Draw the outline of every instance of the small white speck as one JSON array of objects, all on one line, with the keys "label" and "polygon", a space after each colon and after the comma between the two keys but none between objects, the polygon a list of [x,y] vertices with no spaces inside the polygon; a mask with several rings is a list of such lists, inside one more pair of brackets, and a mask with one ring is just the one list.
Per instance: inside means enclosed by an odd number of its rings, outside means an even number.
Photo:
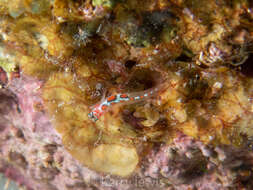
[{"label": "small white speck", "polygon": [[180,72],[176,72],[174,73],[178,76],[180,76]]},{"label": "small white speck", "polygon": [[65,19],[61,17],[57,17],[57,20],[60,22],[64,22],[65,20]]},{"label": "small white speck", "polygon": [[58,107],[60,107],[64,105],[64,102],[62,102],[58,104]]},{"label": "small white speck", "polygon": [[184,15],[185,14],[192,19],[194,19],[194,15],[193,14],[190,10],[191,9],[185,8],[183,10]]},{"label": "small white speck", "polygon": [[2,37],[5,41],[8,40],[8,36],[4,33],[0,34],[2,35]]},{"label": "small white speck", "polygon": [[202,61],[203,61],[203,52],[201,51],[199,56],[199,60]]},{"label": "small white speck", "polygon": [[66,71],[64,72],[69,72],[71,70],[67,67],[66,66],[64,70]]},{"label": "small white speck", "polygon": [[159,52],[159,51],[155,49],[154,51],[153,49],[153,53],[156,54]]},{"label": "small white speck", "polygon": [[213,87],[218,89],[222,88],[222,83],[218,82],[215,82],[213,86]]},{"label": "small white speck", "polygon": [[181,97],[180,99],[179,97],[177,100],[178,103],[181,103],[182,101]]},{"label": "small white speck", "polygon": [[209,50],[209,51],[211,55],[211,56],[215,56],[216,55],[218,50],[217,49],[214,44],[212,44]]}]

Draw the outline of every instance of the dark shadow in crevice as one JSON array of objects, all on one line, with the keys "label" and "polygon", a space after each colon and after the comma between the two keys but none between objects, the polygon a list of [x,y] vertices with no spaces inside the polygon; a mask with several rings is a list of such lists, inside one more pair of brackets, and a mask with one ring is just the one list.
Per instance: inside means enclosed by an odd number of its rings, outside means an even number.
[{"label": "dark shadow in crevice", "polygon": [[132,60],[127,60],[125,63],[125,67],[130,70],[131,69],[136,65],[136,61]]},{"label": "dark shadow in crevice", "polygon": [[248,58],[241,66],[241,73],[247,77],[253,78],[253,54],[250,54]]}]

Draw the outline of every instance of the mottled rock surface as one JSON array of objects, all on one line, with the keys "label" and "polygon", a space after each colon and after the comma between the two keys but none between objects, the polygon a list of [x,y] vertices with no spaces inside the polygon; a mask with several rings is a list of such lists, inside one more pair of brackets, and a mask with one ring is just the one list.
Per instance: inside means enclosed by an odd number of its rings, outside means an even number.
[{"label": "mottled rock surface", "polygon": [[142,160],[139,171],[129,178],[120,178],[107,175],[103,175],[92,171],[79,164],[62,146],[60,137],[53,128],[47,115],[44,111],[40,96],[40,82],[29,77],[22,76],[9,84],[8,89],[1,89],[1,140],[1,171],[8,177],[14,180],[21,185],[25,185],[27,189],[64,190],[69,190],[120,189],[183,189],[215,190],[238,189],[242,188],[249,189],[253,188],[252,180],[253,154],[251,150],[244,147],[240,148],[235,148],[232,146],[216,146],[206,145],[187,136],[179,133],[172,144],[168,145],[163,144],[155,146]]},{"label": "mottled rock surface", "polygon": [[169,0],[53,0],[0,0],[0,147],[1,171],[7,176],[29,189],[61,190],[102,189],[109,190],[148,189],[202,189],[252,189],[253,89],[252,64],[253,56],[253,3],[249,0]]}]

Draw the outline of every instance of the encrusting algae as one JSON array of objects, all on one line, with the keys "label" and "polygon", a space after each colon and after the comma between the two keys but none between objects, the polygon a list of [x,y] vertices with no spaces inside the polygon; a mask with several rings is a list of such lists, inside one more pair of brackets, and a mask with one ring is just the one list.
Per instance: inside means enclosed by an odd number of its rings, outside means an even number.
[{"label": "encrusting algae", "polygon": [[[23,74],[35,77],[44,82],[41,91],[44,102],[44,108],[52,119],[52,123],[61,135],[63,144],[73,157],[88,167],[99,172],[125,177],[132,174],[140,168],[142,158],[155,143],[171,143],[179,131],[207,144],[230,144],[241,147],[253,134],[253,106],[253,80],[244,68],[252,61],[253,19],[253,8],[249,0],[220,0],[198,1],[194,0],[170,1],[159,0],[155,1],[120,0],[56,1],[41,0],[37,2],[21,0],[8,2],[3,0],[0,3],[0,33],[1,55],[0,66],[9,73],[13,71],[7,68],[19,67]],[[15,63],[9,59],[15,55]],[[97,110],[104,112],[96,116]],[[95,105],[99,105],[96,110],[91,107]],[[141,100],[131,102],[131,98]],[[124,104],[117,103],[124,99]]]}]

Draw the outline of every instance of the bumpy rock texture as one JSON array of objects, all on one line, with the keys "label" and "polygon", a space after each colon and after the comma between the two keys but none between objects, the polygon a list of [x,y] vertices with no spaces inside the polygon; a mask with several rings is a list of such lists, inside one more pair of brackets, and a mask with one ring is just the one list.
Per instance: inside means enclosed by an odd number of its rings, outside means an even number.
[{"label": "bumpy rock texture", "polygon": [[[253,159],[252,150],[253,128],[253,80],[252,76],[253,6],[250,0],[211,0],[205,1],[188,0],[176,1],[96,0],[80,1],[56,0],[20,1],[0,1],[0,139],[1,171],[27,189],[65,190],[98,189],[201,189],[252,189],[252,171]],[[163,88],[156,95],[139,102],[111,106],[96,123],[87,118],[92,106],[107,96],[119,93],[135,93],[140,94],[158,86]]]}]

